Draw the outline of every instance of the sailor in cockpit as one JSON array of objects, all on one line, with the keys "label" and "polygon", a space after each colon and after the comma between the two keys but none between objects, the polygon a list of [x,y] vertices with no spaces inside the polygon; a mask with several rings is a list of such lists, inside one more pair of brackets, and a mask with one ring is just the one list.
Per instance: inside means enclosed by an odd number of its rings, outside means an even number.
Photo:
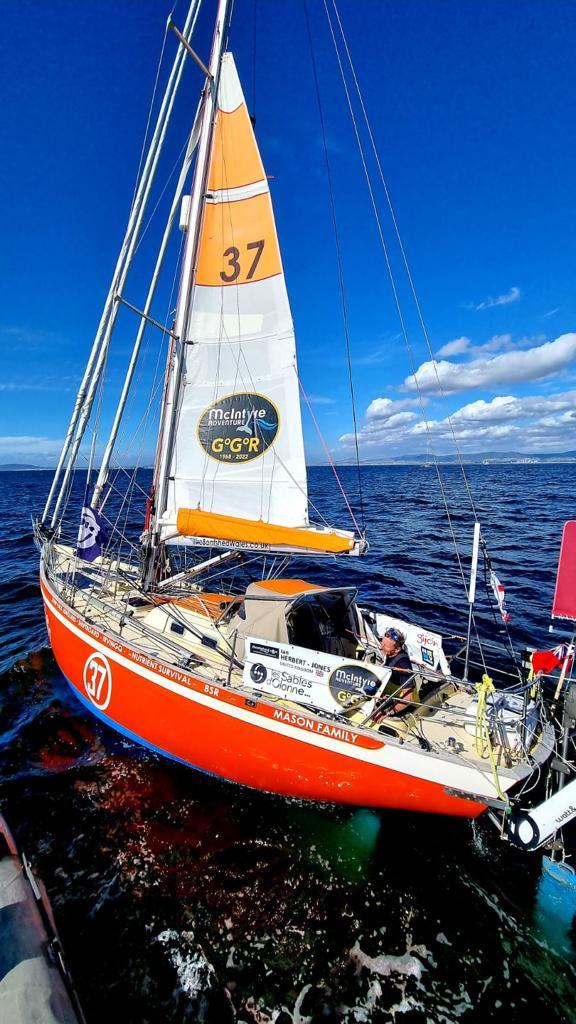
[{"label": "sailor in cockpit", "polygon": [[387,629],[381,640],[380,647],[382,658],[382,663],[391,670],[390,677],[383,691],[379,696],[378,707],[373,721],[378,721],[385,717],[403,715],[411,709],[416,696],[415,676],[413,667],[405,647],[406,639],[403,633],[397,629],[392,627]]}]

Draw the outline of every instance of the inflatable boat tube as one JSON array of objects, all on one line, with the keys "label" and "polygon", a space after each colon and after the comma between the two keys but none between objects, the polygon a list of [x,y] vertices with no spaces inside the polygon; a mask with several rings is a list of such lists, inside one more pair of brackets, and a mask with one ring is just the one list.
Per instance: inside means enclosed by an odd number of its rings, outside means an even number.
[{"label": "inflatable boat tube", "polygon": [[34,878],[24,854],[20,852],[4,819],[0,814],[0,1021],[4,1024],[86,1024],[64,960],[47,895],[42,883]]}]

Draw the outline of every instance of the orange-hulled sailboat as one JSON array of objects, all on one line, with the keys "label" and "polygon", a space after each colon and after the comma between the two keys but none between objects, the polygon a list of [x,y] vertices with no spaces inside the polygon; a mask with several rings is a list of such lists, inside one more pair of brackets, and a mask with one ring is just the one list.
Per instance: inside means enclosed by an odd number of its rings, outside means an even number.
[{"label": "orange-hulled sailboat", "polygon": [[[210,61],[205,65],[190,44],[200,4],[193,0],[182,32],[172,24],[179,45],[133,201],[125,237],[46,506],[35,527],[41,553],[41,584],[50,641],[60,669],[88,710],[135,741],[200,770],[257,789],[303,799],[475,817],[487,809],[525,846],[537,845],[521,799],[513,796],[549,758],[557,741],[537,684],[517,676],[515,687],[499,691],[487,676],[477,685],[468,680],[468,658],[462,678],[453,673],[439,633],[362,606],[351,586],[326,586],[289,575],[291,559],[341,558],[363,555],[367,545],[361,532],[312,523],[309,512],[294,331],[268,184],[228,40],[231,0],[219,0]],[[150,325],[169,338],[153,483],[140,536],[127,537],[126,515],[111,515],[118,481],[109,469],[130,391],[134,388],[143,335]],[[205,83],[146,299],[140,309],[127,301],[125,288],[184,63],[193,60],[201,69]],[[92,445],[87,480],[93,491],[84,501],[79,538],[66,540],[66,510],[73,470],[89,420],[100,406],[99,389],[120,308],[127,305],[139,319],[133,353],[94,485]],[[177,214],[184,238],[176,316],[168,328],[151,317],[152,302]],[[412,667],[400,684],[379,649],[384,633],[403,637]],[[234,585],[231,571],[246,566],[242,586]]]}]

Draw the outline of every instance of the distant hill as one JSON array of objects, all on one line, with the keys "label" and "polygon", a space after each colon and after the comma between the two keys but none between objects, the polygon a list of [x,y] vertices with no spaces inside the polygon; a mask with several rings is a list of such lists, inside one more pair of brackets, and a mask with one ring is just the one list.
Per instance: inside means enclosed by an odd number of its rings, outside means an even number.
[{"label": "distant hill", "polygon": [[[531,453],[511,451],[489,451],[477,453],[461,452],[462,463],[469,464],[537,464],[576,463],[576,451],[549,453]],[[435,459],[429,454],[417,454],[376,459],[362,460],[362,465],[431,465],[435,461],[442,464],[456,464],[460,461],[456,453],[435,455]],[[340,462],[339,465],[355,465],[355,461],[351,459],[346,462]]]},{"label": "distant hill", "polygon": [[46,469],[51,467],[42,467],[31,464],[13,463],[8,463],[4,464],[0,464],[0,471],[30,471]]},{"label": "distant hill", "polygon": [[[513,463],[541,463],[576,462],[576,451],[571,451],[560,453],[531,453],[512,451],[489,451],[472,453],[466,452],[461,453],[462,461],[468,464]],[[393,463],[425,463],[432,462],[433,458],[429,455],[423,455],[398,457],[385,461]],[[457,463],[459,459],[456,453],[436,455],[436,461],[443,463]]]}]

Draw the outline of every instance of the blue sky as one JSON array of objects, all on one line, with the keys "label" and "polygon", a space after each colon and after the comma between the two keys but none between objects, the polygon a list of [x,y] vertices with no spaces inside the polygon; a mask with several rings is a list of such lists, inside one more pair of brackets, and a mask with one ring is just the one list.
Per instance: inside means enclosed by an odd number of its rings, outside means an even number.
[{"label": "blue sky", "polygon": [[[339,0],[338,6],[378,147],[437,365],[431,365],[386,213],[382,224],[391,249],[412,352],[412,363],[402,338],[321,0],[308,0],[330,157],[346,287],[362,458],[369,460],[426,450],[426,419],[436,452],[452,450],[450,416],[462,450],[561,451],[576,448],[575,147],[576,124],[574,62],[576,7],[571,0]],[[25,0],[3,10],[0,229],[0,462],[55,463],[125,227],[169,4],[156,0]],[[236,0],[231,40],[270,181],[297,337],[300,373],[329,447],[339,461],[353,457],[352,425],[334,243],[319,120],[301,0],[257,0],[255,82],[253,0]],[[169,178],[196,106],[201,74],[191,64],[176,113],[173,137],[158,178],[161,189]],[[136,305],[144,303],[146,262],[162,229],[162,202],[142,246],[127,292]],[[107,368],[111,392],[117,395],[136,323],[128,311],[120,321],[119,342]],[[157,334],[150,331],[142,381],[149,381],[164,353]],[[206,56],[212,3],[206,0],[194,44]],[[305,413],[306,449],[311,462],[322,458],[315,430]],[[141,420],[146,402],[140,394],[132,400],[127,436]],[[153,422],[138,443],[143,461],[153,450]],[[169,305],[170,278],[154,311],[162,320]],[[179,0],[173,17],[182,25],[185,12]]]}]

